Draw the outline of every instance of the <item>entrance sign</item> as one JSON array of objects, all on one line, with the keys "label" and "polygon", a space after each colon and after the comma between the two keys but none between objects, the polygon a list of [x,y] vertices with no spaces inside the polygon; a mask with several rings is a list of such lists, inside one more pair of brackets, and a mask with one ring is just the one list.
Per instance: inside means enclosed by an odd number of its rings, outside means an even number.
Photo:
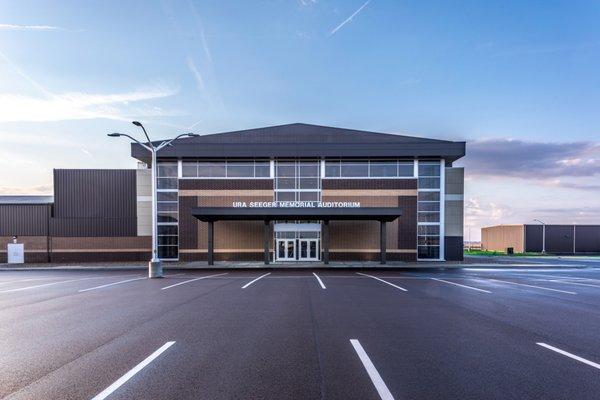
[{"label": "entrance sign", "polygon": [[239,208],[361,208],[361,202],[345,201],[270,201],[244,202],[236,201],[232,203],[232,207]]}]

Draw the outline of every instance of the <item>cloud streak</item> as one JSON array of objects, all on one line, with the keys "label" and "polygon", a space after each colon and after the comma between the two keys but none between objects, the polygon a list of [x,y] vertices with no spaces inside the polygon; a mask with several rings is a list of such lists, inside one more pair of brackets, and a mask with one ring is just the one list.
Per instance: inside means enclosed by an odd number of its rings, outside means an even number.
[{"label": "cloud streak", "polygon": [[27,25],[5,24],[0,24],[0,30],[24,31],[61,31],[65,29],[60,27],[55,26],[43,25]]},{"label": "cloud streak", "polygon": [[168,97],[176,94],[177,90],[167,87],[156,86],[127,92],[107,94],[83,93],[77,92],[48,96],[29,96],[9,94],[0,94],[0,122],[12,122],[19,121],[40,122],[89,119],[101,118],[119,120],[125,120],[128,115],[147,116],[161,116],[174,114],[157,107],[147,108],[134,108],[131,103]]},{"label": "cloud streak", "polygon": [[330,33],[330,35],[333,35],[343,27],[347,24],[351,22],[355,16],[359,14],[370,2],[372,0],[368,0],[351,15],[345,20],[335,27]]},{"label": "cloud streak", "polygon": [[95,93],[73,92],[61,94],[54,93],[39,83],[17,65],[8,57],[0,51],[0,59],[10,66],[17,74],[31,84],[39,94],[31,95],[0,93],[0,122],[15,122],[20,121],[39,122],[90,119],[101,118],[123,120],[132,115],[149,117],[154,116],[179,115],[179,113],[168,112],[156,107],[140,107],[132,106],[131,103],[135,103],[169,97],[178,93],[178,89],[172,88],[163,84],[158,84],[125,92],[115,93]]}]

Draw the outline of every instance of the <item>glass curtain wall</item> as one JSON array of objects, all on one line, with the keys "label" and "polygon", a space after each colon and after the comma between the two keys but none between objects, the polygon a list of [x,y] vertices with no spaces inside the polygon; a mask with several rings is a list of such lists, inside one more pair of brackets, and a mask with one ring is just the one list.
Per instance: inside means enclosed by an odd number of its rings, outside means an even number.
[{"label": "glass curtain wall", "polygon": [[418,205],[417,217],[418,227],[418,259],[440,259],[441,210],[441,163],[438,159],[434,161],[418,161]]},{"label": "glass curtain wall", "polygon": [[178,166],[176,161],[170,162],[159,162],[157,174],[157,214],[158,258],[168,260],[178,260]]}]

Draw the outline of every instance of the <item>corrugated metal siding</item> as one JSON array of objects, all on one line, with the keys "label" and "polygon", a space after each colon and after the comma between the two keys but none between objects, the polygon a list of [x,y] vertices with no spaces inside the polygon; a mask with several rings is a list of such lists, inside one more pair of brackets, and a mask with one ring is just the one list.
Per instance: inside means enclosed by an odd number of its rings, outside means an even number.
[{"label": "corrugated metal siding", "polygon": [[54,174],[55,218],[136,218],[136,175],[135,170],[63,169],[55,169]]},{"label": "corrugated metal siding", "polygon": [[542,238],[543,236],[543,229],[542,225],[525,225],[525,252],[542,252],[543,242]]},{"label": "corrugated metal siding", "polygon": [[546,225],[546,251],[550,253],[574,253],[574,248],[573,225]]},{"label": "corrugated metal siding", "polygon": [[46,204],[34,204],[12,205],[0,205],[0,236],[42,236],[47,234],[47,225],[48,213],[51,206]]},{"label": "corrugated metal siding", "polygon": [[54,173],[54,191],[55,195],[54,214],[51,223],[51,235],[56,236],[72,237],[77,236],[137,236],[136,200],[136,170],[107,170],[91,169],[87,170],[77,169],[67,170],[58,168]]},{"label": "corrugated metal siding", "polygon": [[576,252],[585,253],[600,253],[600,225],[586,225],[582,226],[576,226]]}]

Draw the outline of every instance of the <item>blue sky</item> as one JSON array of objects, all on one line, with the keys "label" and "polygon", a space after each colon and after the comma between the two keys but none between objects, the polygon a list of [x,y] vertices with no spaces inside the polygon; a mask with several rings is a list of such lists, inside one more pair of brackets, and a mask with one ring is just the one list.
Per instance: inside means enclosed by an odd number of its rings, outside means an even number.
[{"label": "blue sky", "polygon": [[143,120],[155,138],[190,131],[205,133],[294,122],[304,122],[369,130],[468,141],[467,174],[467,225],[473,226],[471,235],[478,238],[477,227],[496,223],[528,222],[535,217],[553,222],[600,222],[600,143],[600,3],[593,1],[384,1],[380,0],[194,1],[3,1],[0,5],[0,140],[0,193],[49,193],[52,168],[79,168],[134,167],[126,143],[108,139],[104,134],[115,130],[138,134],[128,120]]}]

